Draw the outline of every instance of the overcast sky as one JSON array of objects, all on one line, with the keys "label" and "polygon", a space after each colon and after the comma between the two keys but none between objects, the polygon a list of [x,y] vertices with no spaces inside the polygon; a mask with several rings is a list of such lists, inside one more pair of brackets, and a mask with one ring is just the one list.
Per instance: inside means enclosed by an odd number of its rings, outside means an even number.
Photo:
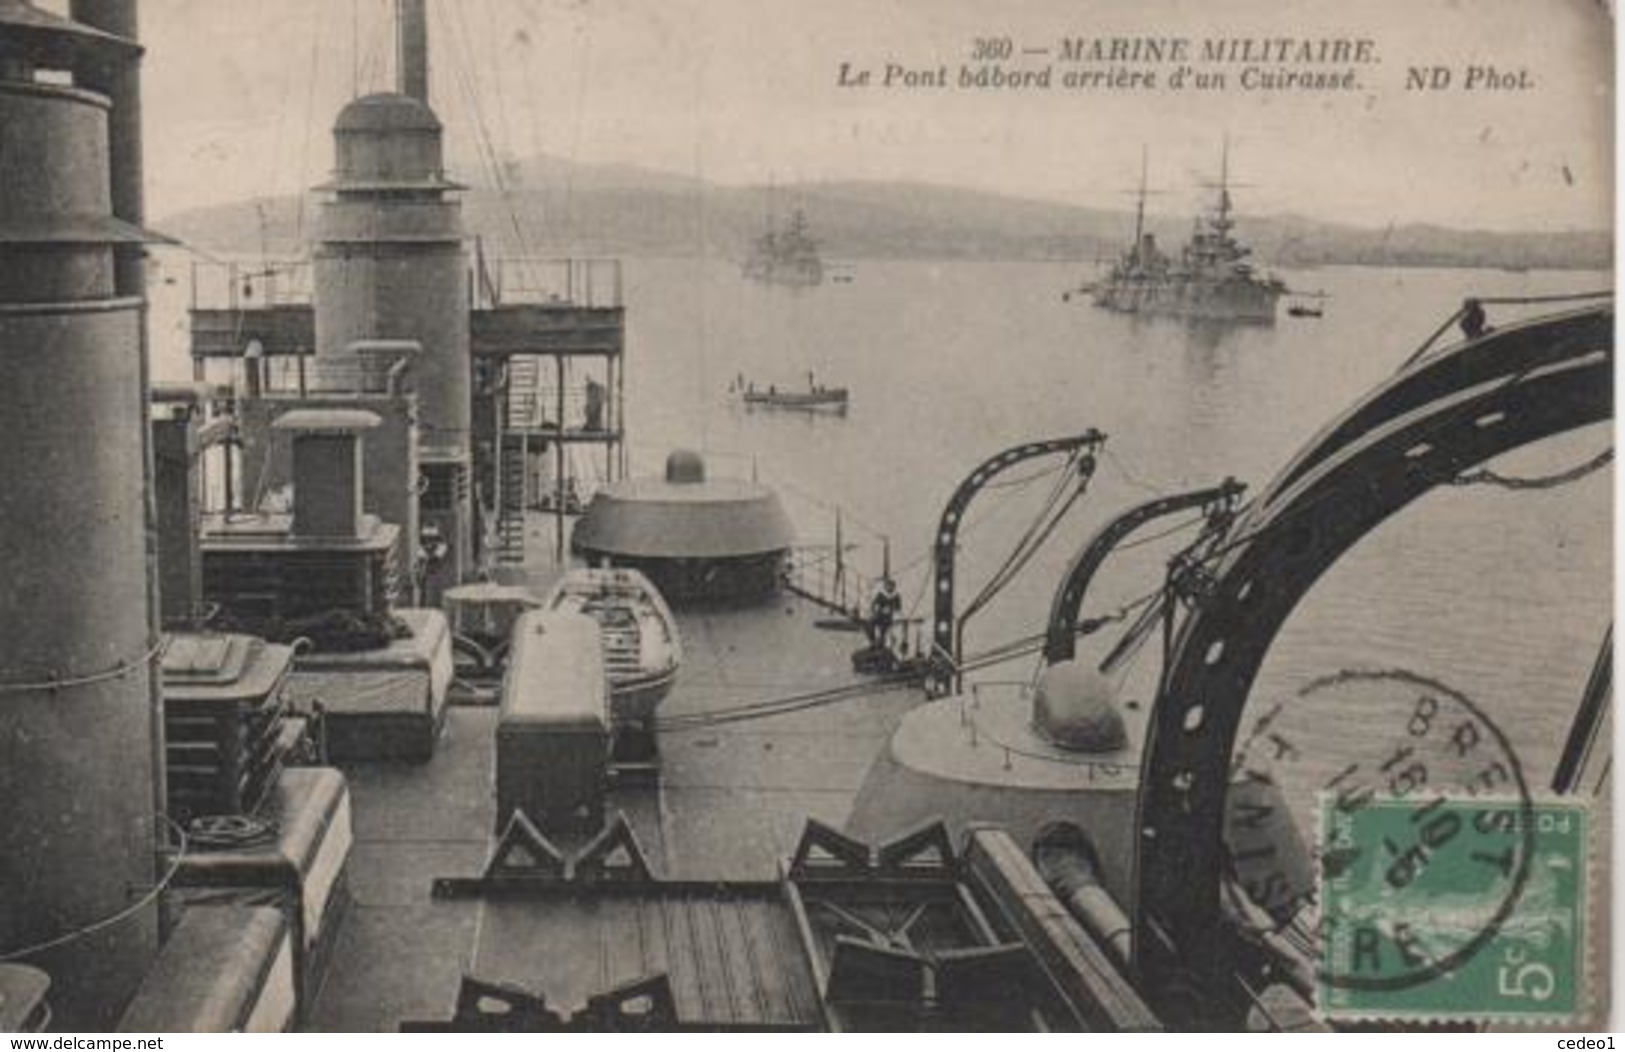
[{"label": "overcast sky", "polygon": [[[1137,181],[1141,144],[1150,147],[1153,183],[1171,191],[1153,209],[1189,212],[1197,179],[1214,174],[1221,138],[1229,133],[1240,208],[1375,225],[1421,221],[1499,229],[1603,227],[1611,223],[1612,29],[1593,0],[1292,0],[1004,0],[431,0],[432,101],[447,123],[454,174],[475,178],[481,126],[498,151],[640,165],[735,184],[816,179],[915,179],[1094,206],[1127,207],[1122,191]],[[151,213],[307,187],[324,177],[331,163],[330,124],[352,93],[387,87],[392,77],[391,0],[142,0]],[[1061,37],[1114,35],[1372,37],[1381,61],[1362,72],[1366,90],[1343,95],[1109,94],[1054,89],[1042,94],[859,91],[836,86],[838,64],[957,68],[976,36],[1010,36],[1018,47],[1054,47]],[[1406,92],[1407,65],[1527,67],[1535,88],[1521,92]]]}]

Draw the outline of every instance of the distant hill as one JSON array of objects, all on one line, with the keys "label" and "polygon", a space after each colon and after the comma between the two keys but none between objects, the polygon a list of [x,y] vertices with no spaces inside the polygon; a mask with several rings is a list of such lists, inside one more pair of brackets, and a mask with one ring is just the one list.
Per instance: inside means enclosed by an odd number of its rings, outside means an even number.
[{"label": "distant hill", "polygon": [[[505,165],[502,191],[478,184],[465,195],[468,229],[482,233],[492,254],[675,256],[741,257],[766,224],[770,205],[781,217],[793,207],[803,208],[827,259],[889,258],[1092,261],[1116,255],[1132,228],[1132,214],[921,183],[848,181],[794,184],[775,189],[721,186],[690,177],[621,165],[593,165],[542,156]],[[1381,230],[1333,224],[1291,215],[1252,216],[1241,213],[1237,231],[1262,262],[1284,266],[1335,264],[1603,269],[1612,266],[1612,238],[1608,232],[1502,233],[1410,224]],[[279,196],[175,213],[153,223],[161,231],[214,252],[298,253],[315,228],[315,199]],[[1151,216],[1147,225],[1167,247],[1178,246],[1189,232],[1190,217]]]}]

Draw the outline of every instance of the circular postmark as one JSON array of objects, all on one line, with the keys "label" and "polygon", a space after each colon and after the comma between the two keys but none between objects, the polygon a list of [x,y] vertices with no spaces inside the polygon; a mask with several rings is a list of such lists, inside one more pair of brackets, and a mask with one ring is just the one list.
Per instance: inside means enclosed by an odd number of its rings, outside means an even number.
[{"label": "circular postmark", "polygon": [[1489,944],[1514,913],[1526,887],[1535,846],[1534,808],[1519,760],[1504,732],[1468,697],[1438,680],[1402,669],[1348,670],[1317,678],[1260,716],[1236,754],[1225,827],[1235,907],[1280,932],[1292,926],[1318,944],[1315,981],[1323,993],[1407,991],[1454,974]]}]

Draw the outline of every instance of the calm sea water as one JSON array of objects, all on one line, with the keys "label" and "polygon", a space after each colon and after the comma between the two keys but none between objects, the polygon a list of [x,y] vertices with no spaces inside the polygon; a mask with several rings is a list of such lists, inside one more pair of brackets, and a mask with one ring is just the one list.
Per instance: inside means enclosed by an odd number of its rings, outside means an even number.
[{"label": "calm sea water", "polygon": [[[1385,377],[1470,294],[1524,294],[1606,288],[1606,274],[1336,268],[1285,274],[1292,287],[1329,293],[1321,320],[1282,318],[1275,327],[1196,331],[1179,322],[1138,320],[1060,299],[1083,276],[1073,267],[1043,264],[860,263],[851,282],[795,291],[742,281],[731,265],[682,262],[635,263],[629,273],[630,406],[636,466],[652,472],[674,444],[707,449],[717,472],[757,471],[780,489],[809,542],[832,539],[830,504],[840,504],[861,565],[878,567],[877,532],[890,536],[906,599],[926,595],[922,559],[944,502],[960,479],[988,455],[1019,441],[1098,428],[1111,436],[1095,482],[1027,571],[968,626],[968,651],[1041,630],[1054,586],[1068,559],[1105,519],[1149,495],[1200,486],[1233,475],[1259,489],[1324,424]],[[1532,778],[1547,779],[1611,613],[1611,474],[1604,472],[1552,492],[1522,493],[1479,487],[1436,492],[1373,533],[1322,580],[1279,636],[1251,704],[1269,705],[1317,677],[1350,667],[1401,667],[1439,679],[1472,697],[1512,738]],[[977,591],[1033,520],[1052,483],[1048,477],[1023,488],[985,491],[974,503],[961,558],[961,596]],[[852,409],[845,419],[741,410],[725,394],[731,377],[801,386],[809,369],[823,382],[852,389]],[[1105,571],[1088,611],[1102,613],[1155,587],[1177,537],[1128,552]],[[1506,459],[1505,469],[1538,473],[1586,460],[1611,442],[1607,427],[1593,427]],[[1154,643],[1130,673],[1124,689],[1145,696],[1158,659]],[[986,674],[1026,677],[1030,658]],[[1086,652],[1104,655],[1104,636]]]},{"label": "calm sea water", "polygon": [[[1062,301],[1061,292],[1084,277],[1075,267],[1045,264],[862,262],[851,266],[852,281],[796,291],[746,282],[731,262],[635,260],[627,262],[629,451],[635,472],[656,472],[673,446],[704,450],[713,474],[758,475],[779,488],[805,543],[828,543],[837,504],[863,570],[878,570],[881,534],[889,537],[905,600],[926,596],[923,559],[943,504],[960,479],[986,456],[1019,441],[1098,428],[1111,436],[1095,482],[1037,558],[968,628],[970,651],[1042,630],[1053,588],[1067,560],[1105,519],[1149,495],[1202,486],[1232,475],[1260,489],[1320,427],[1389,374],[1468,295],[1585,291],[1610,286],[1609,274],[1329,268],[1285,275],[1292,287],[1329,293],[1321,320],[1282,318],[1275,327],[1196,332],[1177,322],[1140,320]],[[1510,736],[1533,782],[1547,779],[1611,613],[1611,472],[1551,491],[1520,493],[1482,487],[1437,491],[1373,533],[1324,578],[1279,636],[1253,697],[1255,707],[1285,698],[1314,678],[1348,668],[1400,667],[1441,680],[1470,696]],[[986,492],[973,504],[961,555],[961,595],[977,591],[1033,519],[1054,478]],[[845,418],[742,410],[726,391],[731,378],[802,387],[810,369],[822,383],[850,387],[853,405]],[[1177,537],[1128,552],[1105,570],[1086,613],[1102,613],[1157,586]],[[1592,427],[1505,459],[1502,469],[1538,473],[1584,461],[1612,442],[1607,427]],[[153,320],[161,372],[184,375],[184,280],[160,290]],[[1125,691],[1144,697],[1158,660],[1154,642],[1125,675]],[[1026,678],[1035,658],[989,672],[998,678]],[[1084,653],[1103,654],[1106,639],[1087,643]]]}]

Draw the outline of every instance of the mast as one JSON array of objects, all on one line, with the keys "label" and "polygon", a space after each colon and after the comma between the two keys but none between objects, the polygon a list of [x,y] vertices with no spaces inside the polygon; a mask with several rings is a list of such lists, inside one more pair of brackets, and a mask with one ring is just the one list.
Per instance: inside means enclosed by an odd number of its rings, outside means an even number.
[{"label": "mast", "polygon": [[427,22],[426,0],[396,0],[397,58],[397,91],[427,104],[429,101]]},{"label": "mast", "polygon": [[1215,229],[1222,235],[1230,229],[1230,219],[1231,201],[1229,193],[1228,174],[1228,134],[1222,140],[1221,165],[1221,174],[1219,186],[1219,197],[1217,213],[1214,223]]},{"label": "mast", "polygon": [[1147,192],[1148,156],[1148,148],[1142,143],[1142,168],[1137,200],[1135,236],[1134,241],[1137,253],[1143,241],[1144,211]]}]

